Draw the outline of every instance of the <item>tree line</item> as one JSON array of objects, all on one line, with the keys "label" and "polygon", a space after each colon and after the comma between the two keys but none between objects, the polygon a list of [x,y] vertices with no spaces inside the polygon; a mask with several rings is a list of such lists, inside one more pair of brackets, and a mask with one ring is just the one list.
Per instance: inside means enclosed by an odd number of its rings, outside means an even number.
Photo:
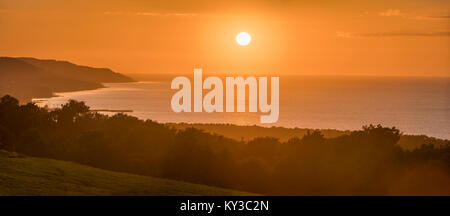
[{"label": "tree line", "polygon": [[303,137],[295,137],[282,142],[272,137],[258,137],[248,141],[237,140],[191,128],[179,130],[151,120],[142,120],[120,113],[110,116],[91,111],[85,103],[72,100],[58,108],[53,110],[39,107],[32,103],[20,105],[17,99],[7,95],[0,98],[0,149],[17,152],[25,155],[71,161],[104,169],[172,179],[271,195],[407,195],[411,194],[426,195],[450,195],[450,145],[439,146],[425,145],[413,150],[406,150],[396,145],[401,134],[398,129],[372,125],[366,126],[359,130],[333,138],[326,138],[318,131],[311,130]]}]

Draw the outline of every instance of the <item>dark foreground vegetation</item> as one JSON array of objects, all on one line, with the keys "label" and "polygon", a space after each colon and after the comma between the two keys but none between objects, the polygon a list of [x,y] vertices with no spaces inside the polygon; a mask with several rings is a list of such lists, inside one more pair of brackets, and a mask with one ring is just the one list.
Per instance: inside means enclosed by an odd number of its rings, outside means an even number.
[{"label": "dark foreground vegetation", "polygon": [[233,139],[191,128],[177,130],[165,125],[150,120],[144,121],[122,114],[117,114],[111,117],[93,112],[82,102],[71,101],[58,109],[50,111],[30,103],[20,106],[17,100],[9,96],[4,96],[0,101],[0,148],[12,152],[18,152],[26,155],[72,161],[104,169],[173,179],[271,195],[450,195],[450,145],[424,145],[413,150],[406,150],[397,145],[401,134],[397,129],[378,126],[368,126],[359,131],[355,131],[333,138],[325,138],[319,131],[311,131],[301,138],[294,138],[281,142],[277,138],[261,137],[246,141]]},{"label": "dark foreground vegetation", "polygon": [[[184,130],[188,128],[196,128],[214,134],[219,134],[232,139],[248,141],[260,137],[267,136],[277,138],[282,142],[286,142],[293,137],[302,137],[312,130],[311,129],[305,128],[290,128],[271,126],[273,127],[265,127],[254,125],[239,125],[229,124],[207,123],[209,124],[201,123],[165,123],[169,126],[178,130]],[[401,134],[400,139],[396,144],[404,149],[413,150],[420,147],[425,144],[434,146],[437,148],[450,144],[449,140],[440,139],[423,135],[415,135]],[[319,132],[326,138],[335,138],[344,135],[348,135],[353,131],[330,129],[320,129]]]}]

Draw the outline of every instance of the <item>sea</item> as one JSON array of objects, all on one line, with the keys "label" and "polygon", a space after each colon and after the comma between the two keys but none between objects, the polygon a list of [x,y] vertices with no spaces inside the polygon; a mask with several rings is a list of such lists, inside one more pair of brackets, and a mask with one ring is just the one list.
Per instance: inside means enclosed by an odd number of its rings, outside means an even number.
[{"label": "sea", "polygon": [[[171,99],[176,90],[171,90],[171,80],[155,80],[142,82],[122,83],[104,83],[105,88],[93,90],[55,93],[54,97],[32,99],[36,104],[50,108],[57,108],[71,99],[83,101],[94,110],[110,115],[121,112],[143,119],[150,119],[161,123],[172,122],[201,123],[227,123],[241,125],[279,126],[291,128],[354,130],[361,129],[363,125],[378,124],[388,127],[395,127],[405,134],[423,135],[450,140],[450,78],[440,77],[381,77],[361,76],[357,77],[349,76],[280,76],[279,113],[279,118],[277,122],[272,124],[260,124],[260,115],[267,115],[259,112],[229,113],[225,112],[219,113],[174,113],[171,108]],[[225,79],[222,79],[224,83],[225,92]],[[204,96],[208,91],[204,90]]]}]

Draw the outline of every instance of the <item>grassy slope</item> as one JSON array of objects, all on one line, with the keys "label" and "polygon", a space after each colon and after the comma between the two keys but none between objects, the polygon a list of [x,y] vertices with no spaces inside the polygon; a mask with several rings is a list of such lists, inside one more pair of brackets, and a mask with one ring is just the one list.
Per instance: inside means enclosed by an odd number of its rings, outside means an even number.
[{"label": "grassy slope", "polygon": [[28,157],[11,157],[11,153],[0,151],[0,195],[252,195],[247,193],[183,182],[116,172],[113,172],[81,165],[75,163],[48,159]]}]

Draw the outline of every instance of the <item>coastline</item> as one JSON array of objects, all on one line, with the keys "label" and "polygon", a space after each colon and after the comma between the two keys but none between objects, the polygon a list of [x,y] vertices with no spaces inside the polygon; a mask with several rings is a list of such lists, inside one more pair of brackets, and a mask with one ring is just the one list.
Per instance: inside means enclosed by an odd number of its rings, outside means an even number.
[{"label": "coastline", "polygon": [[[356,88],[363,88],[365,94],[359,93],[360,97],[348,97],[342,94],[337,95],[332,92],[314,90],[326,84],[313,86],[312,90],[301,91],[302,95],[288,95],[283,98],[293,98],[303,102],[296,104],[289,104],[290,100],[280,101],[287,105],[283,110],[283,116],[277,124],[261,125],[252,121],[256,116],[221,113],[208,114],[204,113],[186,113],[174,114],[170,109],[170,97],[172,93],[168,83],[160,81],[136,81],[138,82],[117,83],[113,87],[104,82],[104,89],[85,90],[66,93],[61,97],[50,99],[49,107],[58,106],[69,99],[84,101],[94,110],[99,110],[105,114],[111,115],[115,113],[106,111],[133,111],[127,114],[143,120],[150,120],[167,124],[175,124],[183,122],[189,124],[216,125],[220,123],[228,124],[238,127],[250,127],[254,125],[263,128],[284,128],[293,130],[300,129],[305,129],[327,131],[353,131],[361,129],[363,125],[380,124],[386,127],[398,127],[406,136],[422,136],[445,140],[450,140],[449,134],[445,131],[446,126],[442,118],[437,122],[435,116],[430,116],[425,123],[423,118],[414,118],[424,112],[428,112],[431,108],[435,108],[438,116],[444,114],[442,108],[442,101],[435,102],[431,101],[416,100],[418,96],[411,93],[407,99],[401,98],[405,89],[417,92],[423,92],[425,96],[436,92],[442,95],[442,89],[445,85],[440,84],[431,86],[438,91],[422,91],[423,87],[428,87],[431,82],[421,83],[412,82],[415,85],[392,86],[389,81],[384,91],[384,83],[380,81],[381,87],[375,87],[360,85],[354,86],[338,82],[334,88],[338,90],[347,90],[351,93]],[[376,98],[386,98],[391,101],[379,103],[372,102]],[[335,109],[339,109],[343,114],[333,116],[329,114]],[[351,117],[355,110],[347,109],[355,106],[356,112],[364,115]],[[348,102],[346,106],[338,106],[342,101]],[[351,122],[347,125],[341,124],[347,119]],[[369,112],[365,107],[370,107],[373,112]],[[337,106],[323,106],[330,103]],[[399,106],[403,109],[392,109]],[[284,83],[289,87],[292,83]],[[367,113],[374,114],[367,117]],[[34,98],[38,100],[47,98]],[[61,96],[56,92],[56,96]],[[316,100],[320,102],[315,104]]]}]

